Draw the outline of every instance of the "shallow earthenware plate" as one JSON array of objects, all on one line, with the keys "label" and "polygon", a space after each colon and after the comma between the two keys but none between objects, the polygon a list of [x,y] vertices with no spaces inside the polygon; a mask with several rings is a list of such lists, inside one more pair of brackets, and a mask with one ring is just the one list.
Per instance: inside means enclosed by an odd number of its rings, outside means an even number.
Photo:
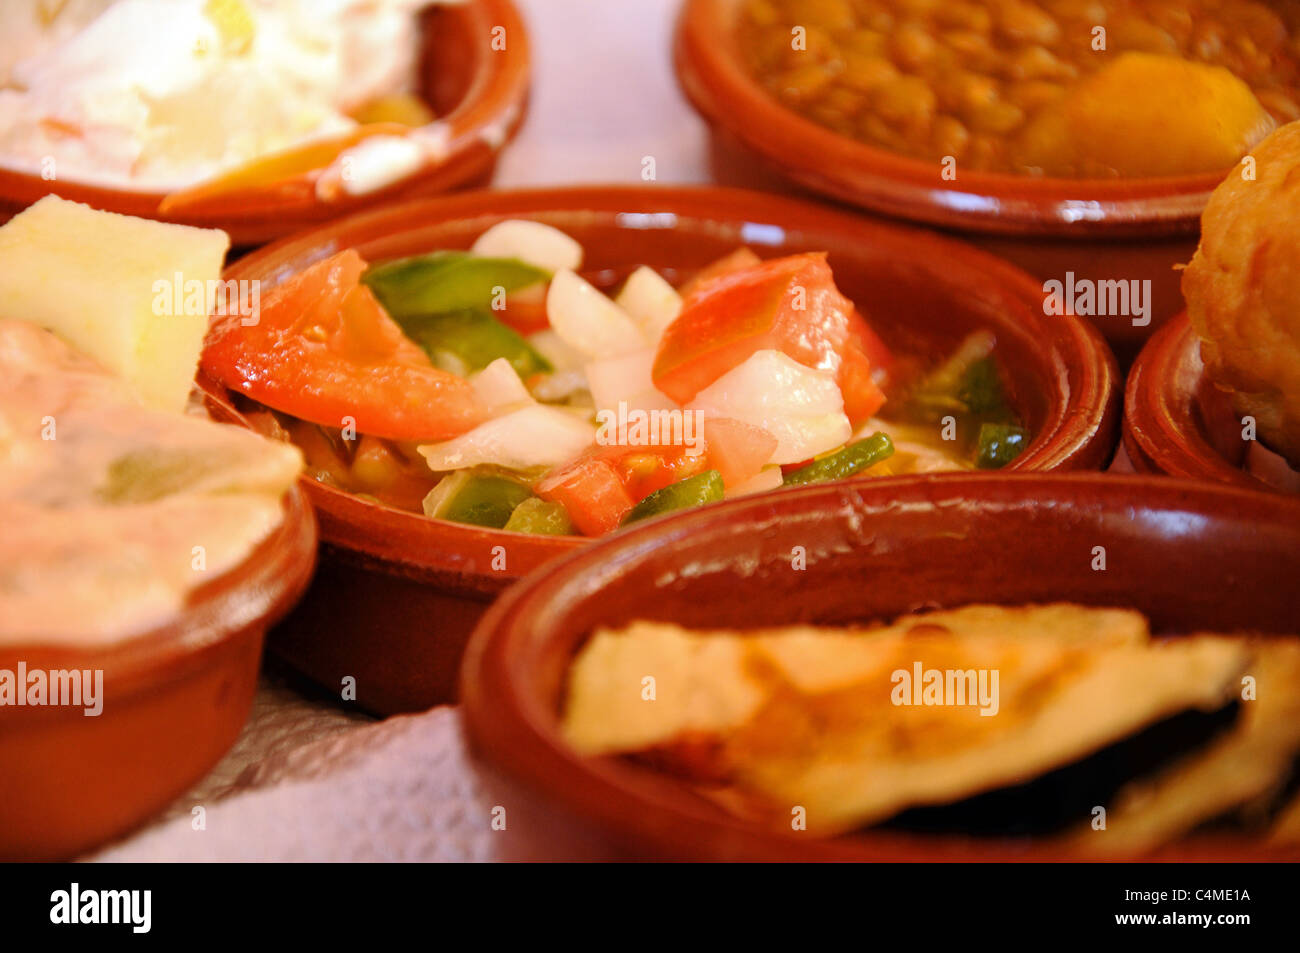
[{"label": "shallow earthenware plate", "polygon": [[[839,625],[885,619],[919,608],[1060,601],[1140,609],[1158,633],[1251,630],[1294,633],[1300,614],[1300,499],[1224,486],[1146,476],[978,473],[947,477],[921,476],[852,481],[739,500],[656,520],[588,547],[514,587],[488,612],[473,635],[462,671],[462,707],[471,748],[510,824],[500,843],[512,859],[629,859],[733,861],[1069,860],[1035,842],[868,831],[829,840],[773,831],[738,819],[663,774],[615,759],[585,759],[565,747],[558,730],[567,666],[594,628],[643,619],[672,621],[690,627],[754,627],[801,623]],[[1161,855],[1163,860],[1296,859],[1300,851],[1250,849],[1226,840],[1196,840]],[[791,568],[795,546],[806,552],[806,569]],[[1105,547],[1105,570],[1094,570],[1097,546]]]}]

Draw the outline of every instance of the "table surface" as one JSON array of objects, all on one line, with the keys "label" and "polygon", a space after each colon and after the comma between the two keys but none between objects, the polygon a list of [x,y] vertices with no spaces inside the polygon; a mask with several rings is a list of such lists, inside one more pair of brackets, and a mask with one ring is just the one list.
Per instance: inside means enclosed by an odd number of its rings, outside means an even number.
[{"label": "table surface", "polygon": [[[208,776],[140,831],[94,856],[101,860],[481,860],[493,857],[487,811],[463,757],[455,709],[378,722],[298,689],[294,680],[269,667],[261,680],[250,718],[235,746]],[[680,184],[711,182],[707,128],[682,97],[671,68],[671,35],[679,0],[516,0],[530,31],[534,62],[530,109],[516,140],[503,151],[492,187],[641,182],[644,158],[653,157],[657,182]]]}]

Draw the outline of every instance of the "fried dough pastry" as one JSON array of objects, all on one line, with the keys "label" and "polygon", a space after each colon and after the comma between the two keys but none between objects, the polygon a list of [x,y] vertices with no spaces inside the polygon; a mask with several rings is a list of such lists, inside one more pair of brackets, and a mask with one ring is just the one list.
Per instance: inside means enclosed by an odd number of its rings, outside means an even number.
[{"label": "fried dough pastry", "polygon": [[[1205,747],[1150,777],[1135,780],[1123,789],[1109,810],[1105,831],[1081,830],[1072,845],[1081,852],[1098,855],[1143,853],[1164,845],[1221,814],[1275,793],[1287,778],[1300,747],[1300,644],[1294,639],[1268,639],[1252,644],[1253,660],[1244,672],[1255,680],[1253,696],[1243,702],[1242,714],[1234,728]],[[1300,809],[1295,817],[1300,831]]]},{"label": "fried dough pastry", "polygon": [[1295,466],[1300,466],[1300,240],[1300,121],[1279,128],[1254,149],[1255,179],[1244,177],[1245,168],[1232,172],[1214,192],[1202,216],[1201,244],[1181,279],[1191,321],[1202,342],[1202,353],[1210,380],[1229,395],[1236,413],[1255,417],[1259,439]]}]

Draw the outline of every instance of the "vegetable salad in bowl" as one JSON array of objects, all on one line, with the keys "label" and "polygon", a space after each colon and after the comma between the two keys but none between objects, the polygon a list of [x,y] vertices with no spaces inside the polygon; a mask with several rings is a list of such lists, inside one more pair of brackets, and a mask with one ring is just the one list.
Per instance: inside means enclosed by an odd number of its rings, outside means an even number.
[{"label": "vegetable salad in bowl", "polygon": [[644,518],[729,497],[846,477],[1006,466],[1028,445],[1031,435],[1009,402],[991,331],[972,332],[937,366],[892,353],[860,311],[839,291],[825,253],[801,253],[764,261],[744,246],[674,285],[655,269],[583,272],[584,248],[559,229],[529,220],[507,220],[487,228],[469,248],[368,263],[352,248],[325,257],[266,291],[256,323],[236,315],[215,320],[204,348],[204,371],[245,399],[244,413],[258,428],[299,445],[315,480],[429,518],[532,534],[598,536]]}]

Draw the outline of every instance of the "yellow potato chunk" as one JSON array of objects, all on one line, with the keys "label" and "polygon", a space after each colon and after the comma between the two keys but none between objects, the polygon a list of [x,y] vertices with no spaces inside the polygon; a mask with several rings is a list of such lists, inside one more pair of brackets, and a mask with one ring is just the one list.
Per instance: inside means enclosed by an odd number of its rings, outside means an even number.
[{"label": "yellow potato chunk", "polygon": [[1057,107],[1040,114],[1026,129],[1017,145],[1022,164],[1039,167],[1050,177],[1095,174],[1097,169],[1108,169],[1122,177],[1164,176],[1223,170],[1229,167],[1273,129],[1273,121],[1246,84],[1224,68],[1156,54],[1128,52],[1073,86]]}]

